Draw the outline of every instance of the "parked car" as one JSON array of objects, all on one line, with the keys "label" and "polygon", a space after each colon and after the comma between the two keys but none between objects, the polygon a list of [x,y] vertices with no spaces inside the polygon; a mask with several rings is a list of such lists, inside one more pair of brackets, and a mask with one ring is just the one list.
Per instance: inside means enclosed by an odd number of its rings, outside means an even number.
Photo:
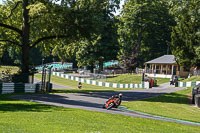
[{"label": "parked car", "polygon": [[200,82],[199,84],[195,86],[192,90],[192,104],[195,104],[195,95],[200,94]]}]

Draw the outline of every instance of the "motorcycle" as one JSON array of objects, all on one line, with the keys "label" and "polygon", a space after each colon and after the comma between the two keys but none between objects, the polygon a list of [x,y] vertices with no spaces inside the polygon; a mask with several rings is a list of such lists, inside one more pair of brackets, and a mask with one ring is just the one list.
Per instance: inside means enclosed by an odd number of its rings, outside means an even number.
[{"label": "motorcycle", "polygon": [[118,97],[114,97],[116,98],[108,98],[110,99],[106,102],[107,103],[103,105],[103,109],[104,108],[108,110],[112,108],[116,108],[120,105],[121,101],[122,100]]}]

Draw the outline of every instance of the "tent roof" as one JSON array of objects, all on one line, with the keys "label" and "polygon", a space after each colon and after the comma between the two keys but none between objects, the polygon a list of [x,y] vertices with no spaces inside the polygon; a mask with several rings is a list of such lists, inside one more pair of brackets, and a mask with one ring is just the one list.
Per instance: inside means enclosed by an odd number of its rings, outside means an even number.
[{"label": "tent roof", "polygon": [[157,58],[149,61],[147,62],[144,63],[146,64],[175,64],[176,63],[174,55],[164,55],[162,56]]}]

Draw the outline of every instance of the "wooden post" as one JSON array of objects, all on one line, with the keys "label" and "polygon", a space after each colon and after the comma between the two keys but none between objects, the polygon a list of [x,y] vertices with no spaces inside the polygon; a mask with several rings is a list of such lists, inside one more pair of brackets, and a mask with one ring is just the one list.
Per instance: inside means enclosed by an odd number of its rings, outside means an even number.
[{"label": "wooden post", "polygon": [[160,74],[162,74],[163,69],[163,65],[161,63],[161,70]]},{"label": "wooden post", "polygon": [[151,63],[150,65],[149,72],[148,72],[149,74],[152,67]]},{"label": "wooden post", "polygon": [[166,65],[166,76],[168,73],[168,65]]},{"label": "wooden post", "polygon": [[145,70],[144,70],[146,74],[147,70],[147,64],[145,64]]},{"label": "wooden post", "polygon": [[195,97],[195,105],[200,108],[200,94],[196,94]]},{"label": "wooden post", "polygon": [[172,74],[170,75],[173,75],[174,64],[173,66],[172,64]]}]

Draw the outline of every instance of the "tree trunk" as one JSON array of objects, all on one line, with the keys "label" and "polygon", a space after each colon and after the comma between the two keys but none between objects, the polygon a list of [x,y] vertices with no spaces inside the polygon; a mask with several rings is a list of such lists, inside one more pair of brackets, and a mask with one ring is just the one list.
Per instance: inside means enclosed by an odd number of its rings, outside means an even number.
[{"label": "tree trunk", "polygon": [[90,70],[92,74],[94,71],[94,66],[93,63],[90,67]]},{"label": "tree trunk", "polygon": [[21,65],[22,73],[29,73],[29,46],[28,48],[26,44],[23,44],[22,51],[22,63],[21,61],[22,65],[21,63],[22,67]]},{"label": "tree trunk", "polygon": [[[29,38],[30,30],[29,19],[29,15],[28,17],[29,10],[27,8],[28,4],[28,0],[23,0],[23,20],[22,35],[22,56],[21,65],[22,65],[21,67],[22,73],[24,76],[24,81],[22,82],[28,82],[29,66],[29,53],[30,49],[29,44],[30,43]],[[28,76],[25,76],[26,75]]]},{"label": "tree trunk", "polygon": [[92,63],[88,65],[87,67],[88,71],[89,69],[92,74],[94,69],[94,64]]},{"label": "tree trunk", "polygon": [[77,70],[78,66],[77,61],[75,59],[73,62],[73,68],[76,68]]},{"label": "tree trunk", "polygon": [[100,74],[103,70],[103,61],[101,60],[99,60],[99,72]]}]

